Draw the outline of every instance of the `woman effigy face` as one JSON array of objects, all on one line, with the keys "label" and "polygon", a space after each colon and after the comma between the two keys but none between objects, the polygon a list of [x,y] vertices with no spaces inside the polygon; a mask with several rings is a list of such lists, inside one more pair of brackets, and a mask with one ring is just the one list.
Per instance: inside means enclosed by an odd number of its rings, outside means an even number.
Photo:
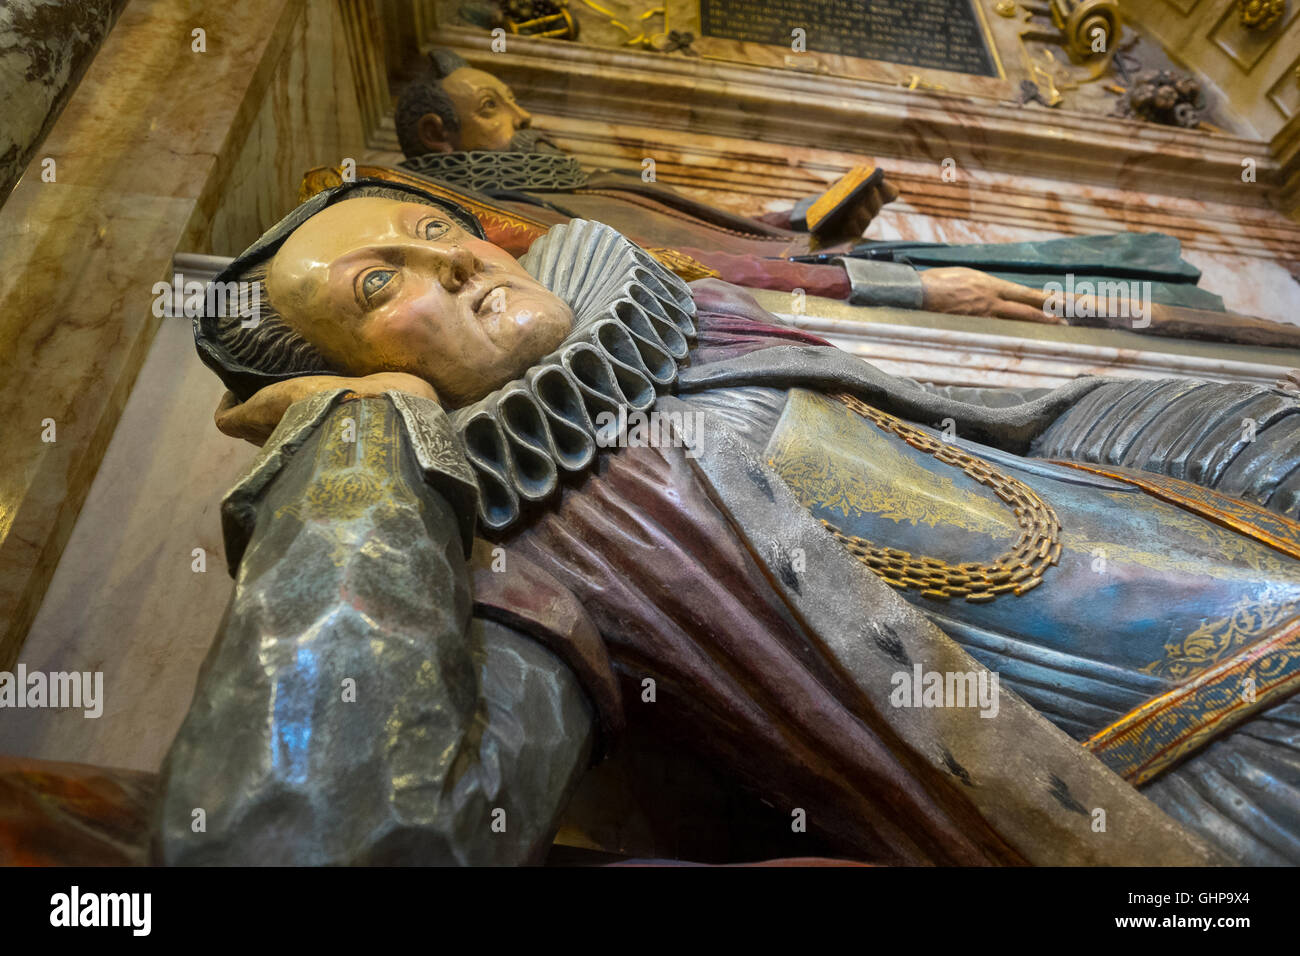
[{"label": "woman effigy face", "polygon": [[285,320],[341,370],[356,376],[396,370],[417,375],[432,385],[446,404],[456,407],[473,401],[518,376],[561,343],[573,326],[571,308],[532,277],[507,252],[466,232],[441,210],[426,205],[381,198],[358,198],[331,205],[294,231],[273,258],[266,281],[269,299]]}]

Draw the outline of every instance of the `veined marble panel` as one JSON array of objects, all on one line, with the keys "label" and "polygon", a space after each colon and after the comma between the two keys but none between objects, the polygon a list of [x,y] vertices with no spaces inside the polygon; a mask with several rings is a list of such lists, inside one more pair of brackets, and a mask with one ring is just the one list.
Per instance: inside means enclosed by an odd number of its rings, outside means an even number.
[{"label": "veined marble panel", "polygon": [[1064,171],[1026,161],[1016,170],[993,171],[958,162],[945,180],[941,163],[923,159],[761,143],[729,137],[683,133],[640,126],[537,116],[534,126],[550,131],[559,144],[579,156],[585,164],[639,170],[642,157],[654,156],[660,180],[683,189],[715,194],[709,201],[749,214],[819,191],[858,162],[873,162],[886,170],[914,210],[938,217],[1046,230],[1061,234],[1130,230],[1168,232],[1190,245],[1216,251],[1300,261],[1300,225],[1262,204],[1266,186],[1242,181],[1240,165],[1213,188],[1194,198],[1128,188],[1074,183]]},{"label": "veined marble panel", "polygon": [[50,128],[124,6],[126,0],[85,0],[75,3],[54,3],[47,0],[11,0],[0,6],[0,100],[5,103],[6,121],[0,128],[0,206]]},{"label": "veined marble panel", "polygon": [[344,16],[354,4],[346,0],[309,2],[288,29],[286,39],[254,115],[240,118],[242,145],[230,157],[220,192],[201,204],[181,247],[228,255],[238,254],[297,204],[302,171],[320,165],[337,165],[347,156],[356,156],[366,148],[366,126],[361,113]]},{"label": "veined marble panel", "polygon": [[[0,489],[0,670],[15,661],[159,322],[152,312],[154,282],[171,279],[171,257],[184,238],[201,250],[216,239],[236,246],[256,235],[293,203],[302,169],[366,149],[339,72],[341,33],[324,25],[336,16],[332,3],[307,4],[303,1],[174,4],[140,0],[125,9],[40,151],[56,160],[55,182],[43,182],[34,164],[0,213],[0,373],[4,391],[0,395]],[[42,441],[45,420],[53,420],[57,441]],[[269,164],[282,170],[278,178],[251,173]],[[204,30],[204,50],[196,50],[193,30]]]},{"label": "veined marble panel", "polygon": [[193,200],[163,196],[115,195],[98,189],[59,184],[22,183],[0,214],[0,335],[0,416],[7,423],[0,433],[0,605],[5,611],[0,643],[0,669],[14,656],[48,581],[158,321],[152,315],[152,284],[164,277],[175,244],[193,208]]},{"label": "veined marble panel", "polygon": [[[91,720],[79,710],[5,710],[0,718],[0,753],[156,771],[190,702],[197,673],[215,635],[233,584],[226,570],[219,514],[220,500],[259,449],[219,434],[211,416],[225,388],[196,356],[189,319],[165,318],[161,323],[19,656],[29,671],[97,671],[103,673],[103,713]],[[203,550],[205,571],[194,571],[196,547]]]},{"label": "veined marble panel", "polygon": [[1008,341],[1004,336],[877,323],[868,325],[814,316],[786,314],[779,316],[792,325],[811,331],[887,372],[934,384],[988,387],[1057,387],[1081,376],[1100,375],[1121,378],[1185,378],[1220,382],[1235,381],[1274,386],[1290,368],[1286,365],[1249,362],[1157,352],[1136,348],[1039,341],[1028,339]]},{"label": "veined marble panel", "polygon": [[1119,330],[1069,327],[882,308],[864,308],[818,297],[806,297],[804,312],[791,312],[791,294],[751,289],[754,299],[784,322],[816,334],[888,372],[939,385],[1030,387],[1055,387],[1081,376],[1102,375],[1125,378],[1191,378],[1222,382],[1236,381],[1272,385],[1300,363],[1300,351],[1170,339]]}]

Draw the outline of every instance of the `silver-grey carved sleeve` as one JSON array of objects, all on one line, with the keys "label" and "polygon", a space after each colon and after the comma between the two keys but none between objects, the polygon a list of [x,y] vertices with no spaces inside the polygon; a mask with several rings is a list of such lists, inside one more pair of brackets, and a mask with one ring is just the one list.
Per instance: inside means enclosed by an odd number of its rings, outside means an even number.
[{"label": "silver-grey carved sleeve", "polygon": [[854,305],[916,309],[922,309],[924,301],[924,291],[919,273],[907,264],[839,256],[831,261],[845,268],[851,287],[849,302]]},{"label": "silver-grey carved sleeve", "polygon": [[[171,864],[329,864],[512,863],[537,861],[545,853],[564,803],[588,761],[594,733],[591,708],[573,674],[543,646],[501,625],[474,620],[466,556],[465,487],[442,410],[383,397],[347,401],[341,393],[298,412],[297,425],[270,441],[263,455],[279,459],[236,488],[227,504],[244,515],[226,530],[247,529],[230,608],[200,676],[193,702],[163,766],[154,855]],[[412,436],[413,415],[424,435]]]}]

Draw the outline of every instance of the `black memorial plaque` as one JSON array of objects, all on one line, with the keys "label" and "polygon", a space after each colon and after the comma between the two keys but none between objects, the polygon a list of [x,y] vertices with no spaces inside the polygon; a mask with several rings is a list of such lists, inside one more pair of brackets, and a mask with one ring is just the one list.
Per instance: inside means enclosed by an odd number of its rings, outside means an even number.
[{"label": "black memorial plaque", "polygon": [[869,59],[992,77],[999,75],[971,0],[700,0],[701,33],[705,36],[791,48],[794,28],[805,30],[807,51]]}]

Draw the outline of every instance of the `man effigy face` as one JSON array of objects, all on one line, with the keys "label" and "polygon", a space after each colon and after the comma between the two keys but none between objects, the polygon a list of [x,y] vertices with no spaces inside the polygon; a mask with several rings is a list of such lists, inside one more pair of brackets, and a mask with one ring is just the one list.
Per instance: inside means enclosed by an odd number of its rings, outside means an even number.
[{"label": "man effigy face", "polygon": [[516,102],[511,90],[496,77],[483,71],[467,67],[462,67],[453,71],[442,80],[442,87],[452,101],[459,121],[459,149],[464,150],[509,150],[516,133],[530,125],[531,115]]},{"label": "man effigy face", "polygon": [[444,212],[428,205],[378,198],[358,198],[337,203],[312,217],[290,235],[271,261],[266,281],[270,302],[289,325],[311,342],[337,369],[356,376],[395,370],[417,375],[437,389],[441,400],[455,408],[473,401],[517,377],[562,342],[574,323],[570,307],[522,269],[509,253],[468,233]]}]

